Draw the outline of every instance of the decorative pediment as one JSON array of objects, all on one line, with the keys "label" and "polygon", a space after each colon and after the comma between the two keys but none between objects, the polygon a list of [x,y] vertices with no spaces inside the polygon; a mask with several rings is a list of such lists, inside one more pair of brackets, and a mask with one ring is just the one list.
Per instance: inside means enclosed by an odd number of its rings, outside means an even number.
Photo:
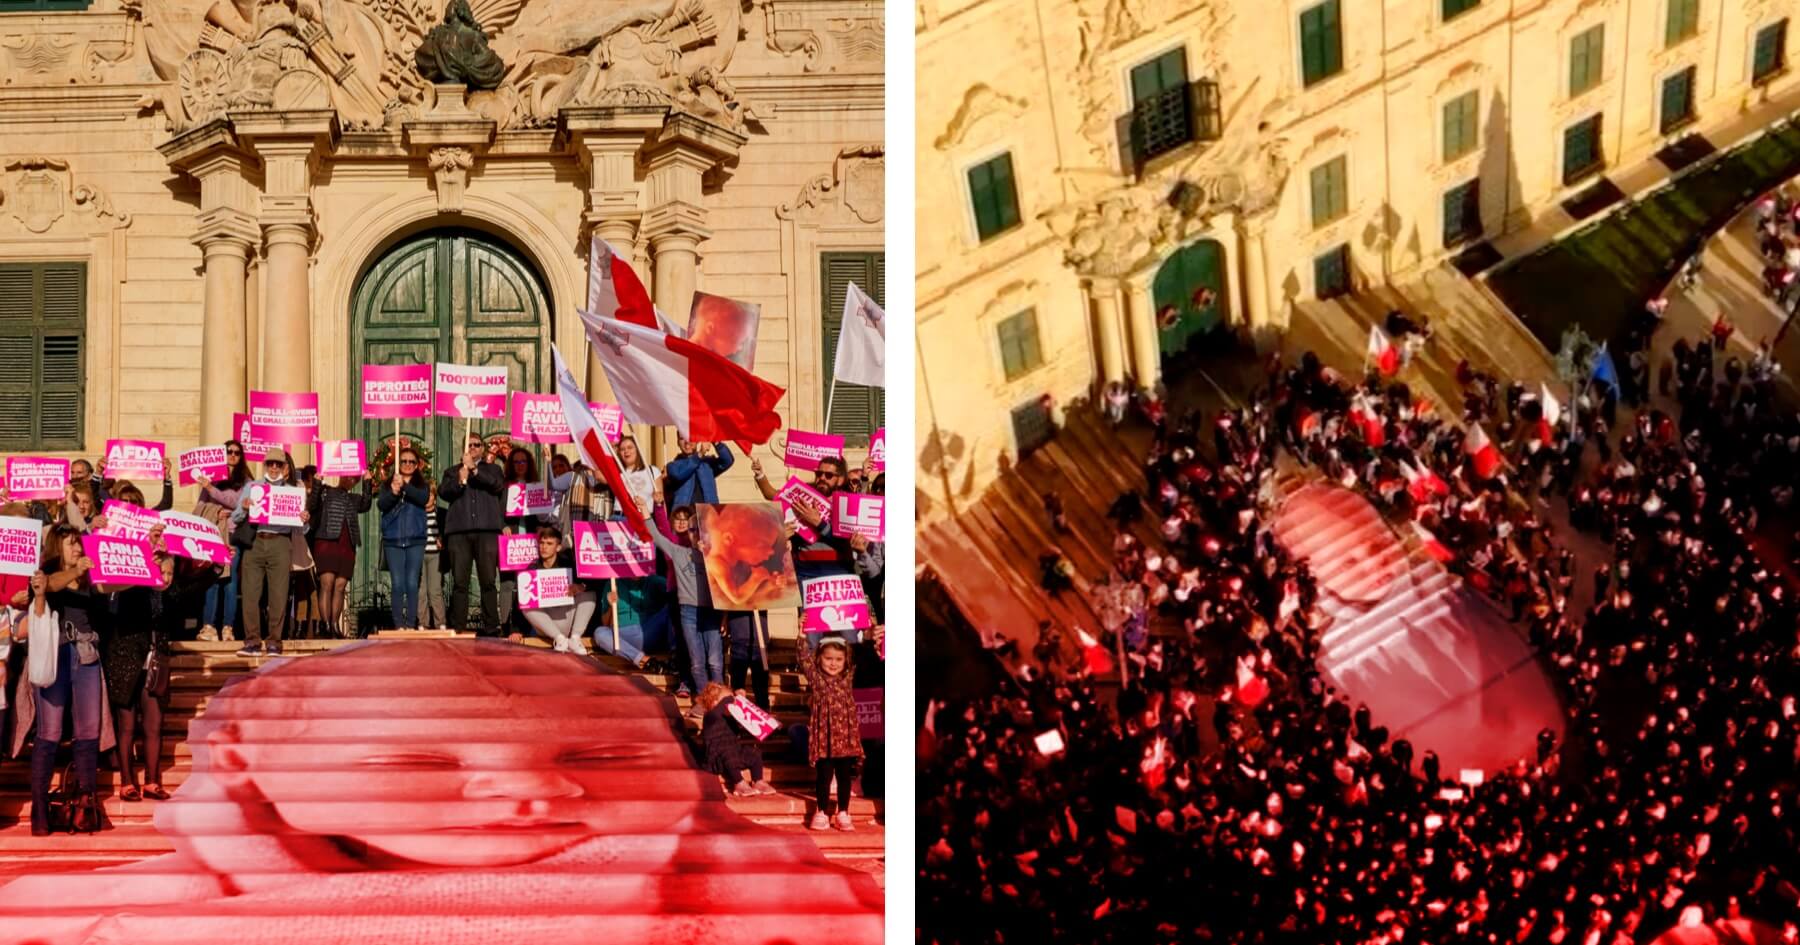
[{"label": "decorative pediment", "polygon": [[984,83],[976,83],[965,92],[962,101],[945,130],[933,143],[937,150],[944,151],[961,146],[976,126],[993,117],[1016,119],[1026,112],[1030,104],[1027,99],[1010,96],[996,90]]},{"label": "decorative pediment", "polygon": [[33,156],[6,160],[0,179],[0,218],[7,225],[16,225],[33,234],[46,234],[59,229],[88,234],[129,226],[130,216],[117,211],[105,193],[90,183],[76,181],[67,161],[52,157]]},{"label": "decorative pediment", "polygon": [[1434,89],[1434,96],[1440,97],[1451,93],[1463,91],[1478,85],[1488,70],[1479,62],[1470,60],[1460,63],[1448,71],[1443,78]]},{"label": "decorative pediment", "polygon": [[93,10],[78,19],[38,17],[10,14],[0,18],[0,80],[8,87],[35,87],[132,83],[142,80],[128,64],[138,43],[131,9],[106,11]]},{"label": "decorative pediment", "polygon": [[988,319],[1009,317],[1031,306],[1040,296],[1041,284],[1034,280],[1018,280],[1003,286],[991,296],[982,311],[982,319]]},{"label": "decorative pediment", "polygon": [[776,215],[785,220],[804,218],[827,222],[879,224],[884,216],[885,187],[884,146],[877,144],[851,146],[840,151],[830,172],[815,177],[804,186],[794,200],[777,208]]}]

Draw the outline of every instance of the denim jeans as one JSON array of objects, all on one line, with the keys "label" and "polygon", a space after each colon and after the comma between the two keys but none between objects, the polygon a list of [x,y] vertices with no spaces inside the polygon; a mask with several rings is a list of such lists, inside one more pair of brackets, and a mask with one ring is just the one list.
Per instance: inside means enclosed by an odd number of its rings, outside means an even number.
[{"label": "denim jeans", "polygon": [[80,666],[73,642],[58,645],[57,678],[51,685],[34,690],[36,739],[33,748],[31,766],[31,818],[33,826],[47,828],[49,791],[54,774],[55,759],[64,728],[66,715],[72,714],[74,726],[74,763],[78,789],[86,793],[95,790],[102,723],[103,680],[100,661]]},{"label": "denim jeans", "polygon": [[447,626],[443,575],[440,568],[440,552],[424,551],[423,564],[419,578],[418,609],[418,627],[433,628]]},{"label": "denim jeans", "polygon": [[216,582],[206,589],[203,602],[202,626],[228,627],[238,627],[236,616],[243,550],[233,547],[229,579],[222,582]]},{"label": "denim jeans", "polygon": [[690,676],[697,696],[708,682],[724,682],[723,642],[718,611],[712,608],[685,604],[680,606],[682,632],[690,657]]},{"label": "denim jeans", "polygon": [[394,626],[398,629],[411,629],[417,627],[419,610],[418,597],[420,577],[425,544],[421,541],[407,546],[385,545],[384,550],[392,588],[391,607]]},{"label": "denim jeans", "polygon": [[597,650],[615,655],[637,664],[645,658],[644,644],[645,640],[644,626],[640,623],[626,619],[622,610],[617,635],[617,645],[615,649],[613,627],[606,624],[596,625],[593,630],[592,639]]}]

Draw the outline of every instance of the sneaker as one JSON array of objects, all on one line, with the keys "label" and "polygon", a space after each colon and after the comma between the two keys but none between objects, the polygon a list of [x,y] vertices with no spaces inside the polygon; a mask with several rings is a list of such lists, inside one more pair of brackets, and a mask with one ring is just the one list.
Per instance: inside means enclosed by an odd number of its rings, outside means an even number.
[{"label": "sneaker", "polygon": [[236,638],[234,628],[230,625],[226,625],[220,629],[220,639],[223,641],[234,641]]},{"label": "sneaker", "polygon": [[248,658],[263,656],[263,649],[262,644],[255,642],[247,642],[244,646],[237,651],[236,656]]},{"label": "sneaker", "polygon": [[567,638],[568,652],[574,655],[586,657],[590,654],[584,642],[580,637],[571,636]]},{"label": "sneaker", "polygon": [[569,651],[569,638],[561,636],[557,636],[552,643],[552,648],[553,652],[561,653]]},{"label": "sneaker", "polygon": [[838,831],[850,832],[855,830],[854,825],[850,814],[846,811],[840,811],[833,820],[832,824]]},{"label": "sneaker", "polygon": [[741,797],[747,797],[754,796],[758,793],[754,787],[747,781],[739,781],[733,789],[731,793],[736,796]]},{"label": "sneaker", "polygon": [[753,788],[756,794],[761,796],[774,795],[779,793],[777,789],[766,780],[755,782]]},{"label": "sneaker", "polygon": [[810,822],[809,827],[811,830],[822,831],[830,829],[831,825],[831,819],[822,811],[816,811]]},{"label": "sneaker", "polygon": [[283,644],[279,641],[266,641],[263,645],[263,649],[264,655],[271,656],[280,656],[283,652]]},{"label": "sneaker", "polygon": [[197,639],[200,642],[215,642],[219,639],[217,628],[211,625],[204,625],[199,632]]}]

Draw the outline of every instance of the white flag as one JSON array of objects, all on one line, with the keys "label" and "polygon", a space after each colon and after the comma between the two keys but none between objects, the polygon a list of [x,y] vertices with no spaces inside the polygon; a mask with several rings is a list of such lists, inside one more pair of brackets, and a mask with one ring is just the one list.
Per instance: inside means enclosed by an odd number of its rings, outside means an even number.
[{"label": "white flag", "polygon": [[834,378],[838,381],[874,387],[885,387],[885,312],[862,290],[852,282],[848,287],[834,362]]}]

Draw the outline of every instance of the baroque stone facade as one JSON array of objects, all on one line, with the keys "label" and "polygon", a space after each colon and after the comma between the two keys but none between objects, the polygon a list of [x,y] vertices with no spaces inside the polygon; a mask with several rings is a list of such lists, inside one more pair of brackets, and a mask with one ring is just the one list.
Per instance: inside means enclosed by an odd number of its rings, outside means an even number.
[{"label": "baroque stone facade", "polygon": [[[394,246],[438,231],[476,232],[520,258],[543,296],[547,323],[523,328],[576,353],[585,346],[575,312],[585,301],[587,234],[597,231],[632,258],[661,309],[683,322],[696,288],[761,305],[757,372],[790,391],[779,409],[793,426],[817,430],[823,418],[821,253],[882,251],[883,66],[880,6],[846,0],[472,0],[467,9],[506,69],[494,89],[426,81],[414,60],[423,37],[446,20],[443,0],[97,0],[85,11],[0,14],[0,264],[70,261],[85,272],[81,455],[94,456],[108,437],[162,439],[174,450],[225,439],[249,389],[319,390],[327,437],[352,435],[358,281]],[[727,499],[754,495],[746,462],[721,483]],[[508,301],[477,266],[477,305]],[[610,394],[593,364],[587,380],[596,399]]]},{"label": "baroque stone facade", "polygon": [[[1208,312],[1229,336],[1267,346],[1284,331],[1296,302],[1312,298],[1338,260],[1350,289],[1417,276],[1476,242],[1539,239],[1575,224],[1560,205],[1606,175],[1630,193],[1670,175],[1652,156],[1670,142],[1698,131],[1722,148],[1800,106],[1800,88],[1786,62],[1787,18],[1800,13],[1796,0],[1699,0],[1691,26],[1671,0],[1201,0],[1081,0],[1057,6],[1017,0],[922,0],[916,5],[917,65],[919,508],[927,520],[978,496],[1021,442],[1014,410],[1092,396],[1106,380],[1158,380],[1166,344],[1196,342],[1171,329],[1170,270],[1193,264],[1209,276]],[[1178,103],[1138,98],[1172,71],[1188,85],[1189,141],[1144,158],[1134,152],[1133,117],[1169,118]],[[997,228],[973,206],[993,160],[1009,155],[1014,224]],[[1333,65],[1308,78],[1302,31],[1334,22]],[[1599,166],[1568,180],[1571,129],[1593,121]],[[1691,115],[1665,115],[1674,88],[1687,77]],[[1782,36],[1774,69],[1757,75],[1756,49]],[[1472,228],[1453,234],[1448,208],[1465,207]],[[1027,322],[1035,347],[1018,341]]]}]

